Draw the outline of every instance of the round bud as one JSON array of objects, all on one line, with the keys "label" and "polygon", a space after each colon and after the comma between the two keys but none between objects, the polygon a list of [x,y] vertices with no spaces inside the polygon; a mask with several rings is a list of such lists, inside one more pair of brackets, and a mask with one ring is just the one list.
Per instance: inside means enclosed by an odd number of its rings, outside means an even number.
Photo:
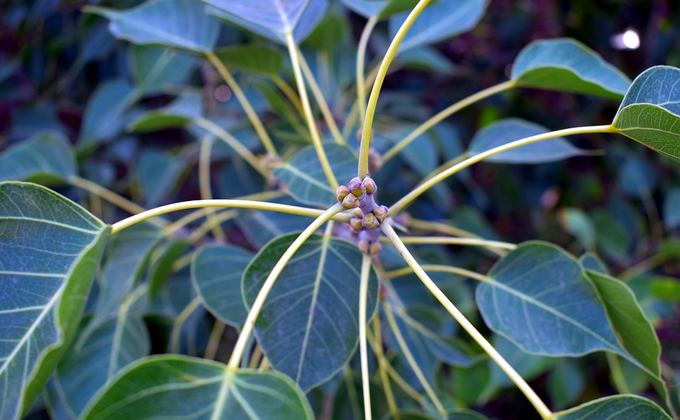
[{"label": "round bud", "polygon": [[363,253],[368,253],[369,251],[369,245],[368,241],[364,240],[362,240],[357,243],[357,245],[358,249]]},{"label": "round bud", "polygon": [[358,218],[351,218],[349,222],[350,225],[354,230],[359,231],[364,229],[362,222],[362,219]]},{"label": "round bud", "polygon": [[362,208],[356,208],[352,210],[352,215],[357,218],[362,219],[363,217],[363,211],[360,209]]},{"label": "round bud", "polygon": [[359,177],[355,177],[348,183],[348,187],[352,194],[356,196],[356,197],[360,197],[364,195],[365,191],[365,186],[364,184]]},{"label": "round bud", "polygon": [[336,197],[339,202],[343,202],[345,198],[350,192],[349,188],[348,187],[344,185],[340,185],[336,190]]},{"label": "round bud", "polygon": [[355,195],[351,194],[347,194],[349,195],[345,196],[342,202],[342,205],[344,208],[351,209],[355,208],[359,206],[359,201]]},{"label": "round bud", "polygon": [[382,246],[379,242],[375,242],[371,244],[369,248],[369,253],[372,255],[376,255],[381,251],[382,247]]},{"label": "round bud", "polygon": [[384,221],[388,214],[388,209],[386,206],[382,205],[374,209],[373,212],[376,218],[380,223],[384,222]]},{"label": "round bud", "polygon": [[369,213],[363,216],[363,226],[368,229],[377,228],[380,226],[380,222],[377,219],[373,213]]},{"label": "round bud", "polygon": [[367,176],[363,181],[363,182],[365,186],[366,193],[370,195],[375,193],[377,190],[377,186],[374,180],[371,178]]}]

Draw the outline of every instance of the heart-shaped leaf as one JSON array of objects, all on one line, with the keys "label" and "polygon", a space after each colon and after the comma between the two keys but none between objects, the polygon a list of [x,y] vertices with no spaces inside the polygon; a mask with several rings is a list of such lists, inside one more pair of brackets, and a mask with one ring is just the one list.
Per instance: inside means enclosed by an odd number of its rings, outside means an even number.
[{"label": "heart-shaped leaf", "polygon": [[44,185],[63,184],[70,178],[76,175],[76,165],[73,151],[65,136],[59,132],[50,131],[40,133],[6,150],[0,157],[0,181],[11,180],[36,182]]},{"label": "heart-shaped leaf", "polygon": [[197,60],[193,57],[165,48],[155,46],[139,45],[134,45],[130,50],[132,72],[135,80],[135,84],[141,95],[148,95],[160,93],[173,87],[183,84],[190,75],[197,68]]},{"label": "heart-shaped leaf", "polygon": [[[405,36],[400,46],[401,51],[439,42],[470,30],[480,21],[485,10],[485,0],[441,0],[436,3],[428,5],[413,24]],[[394,37],[406,18],[408,14],[404,13],[391,19],[389,23],[389,29],[390,37]]]},{"label": "heart-shaped leaf", "polygon": [[79,149],[90,149],[102,142],[110,139],[116,135],[122,130],[124,122],[122,117],[124,112],[137,98],[136,90],[126,80],[116,79],[101,84],[88,101],[84,114],[78,144]]},{"label": "heart-shaped leaf", "polygon": [[[268,359],[276,369],[292,377],[303,389],[307,390],[327,380],[343,367],[354,352],[359,339],[359,325],[358,320],[360,271],[362,255],[355,245],[346,241],[313,234],[300,248],[283,270],[268,297],[257,320],[255,331],[258,340]],[[267,244],[258,254],[248,267],[243,277],[242,290],[245,302],[249,307],[253,303],[260,289],[277,261],[299,235],[295,233],[282,236]],[[367,319],[371,318],[377,303],[378,284],[375,275],[371,274],[369,285]]]},{"label": "heart-shaped leaf", "polygon": [[[573,146],[563,138],[552,138],[505,151],[496,155],[491,156],[485,159],[486,162],[535,164],[555,161],[581,155],[585,155],[588,153]],[[542,126],[519,119],[510,118],[498,121],[480,130],[473,138],[468,149],[469,155],[476,155],[511,142],[532,136],[546,133],[550,131]]]},{"label": "heart-shaped leaf", "polygon": [[41,186],[15,182],[2,182],[0,186],[0,335],[0,393],[0,417],[4,419],[17,419],[28,410],[71,341],[78,327],[85,301],[109,234],[109,227],[74,203]]},{"label": "heart-shaped leaf", "polygon": [[680,69],[668,66],[657,66],[646,70],[635,79],[627,92],[613,121],[614,128],[620,133],[676,161],[680,162],[680,124],[676,124],[680,118]]},{"label": "heart-shaped leaf", "polygon": [[258,73],[272,77],[277,75],[283,70],[284,62],[284,55],[278,50],[262,45],[252,44],[254,45],[242,45],[218,49],[215,53],[219,60],[229,68]]},{"label": "heart-shaped leaf", "polygon": [[661,408],[651,401],[635,395],[617,395],[603,398],[586,403],[574,408],[556,413],[557,420],[580,420],[603,419],[632,420],[671,420],[671,417],[666,414]]},{"label": "heart-shaped leaf", "polygon": [[528,242],[521,245],[498,262],[488,274],[489,280],[484,282],[477,288],[476,297],[479,308],[487,324],[491,329],[508,338],[527,352],[556,356],[578,356],[598,350],[605,350],[617,353],[635,361],[619,343],[596,292],[579,263],[560,248],[548,243]]},{"label": "heart-shaped leaf", "polygon": [[110,20],[109,29],[116,38],[127,40],[135,44],[159,44],[169,47],[204,53],[211,52],[217,40],[220,27],[219,21],[205,12],[205,6],[200,2],[193,0],[155,0],[146,2],[134,8],[121,11],[98,7],[88,7],[86,11],[104,16]]},{"label": "heart-shaped leaf", "polygon": [[342,0],[343,4],[355,12],[369,19],[377,16],[382,19],[384,19],[396,14],[411,10],[415,7],[418,1],[416,0]]},{"label": "heart-shaped leaf", "polygon": [[561,39],[539,40],[528,45],[518,55],[513,65],[511,77],[518,85],[523,86],[600,96],[615,99],[621,99],[630,85],[630,80],[620,71],[605,61],[595,52],[579,42],[572,39],[565,38]]},{"label": "heart-shaped leaf", "polygon": [[191,265],[191,272],[192,282],[196,291],[203,301],[207,309],[216,317],[224,322],[239,328],[243,325],[247,315],[241,292],[241,281],[246,268],[255,255],[251,252],[239,247],[231,245],[212,245],[201,248],[194,256]]},{"label": "heart-shaped leaf", "polygon": [[285,35],[288,31],[293,33],[294,40],[298,43],[305,39],[323,17],[328,6],[328,0],[201,0],[214,7],[209,9],[209,13],[263,36],[285,44]]},{"label": "heart-shaped leaf", "polygon": [[[324,171],[318,158],[314,146],[308,146],[296,152],[289,161],[274,170],[273,174],[282,182],[286,184],[289,194],[299,201],[306,204],[328,206],[337,202],[334,189],[328,184]],[[324,149],[334,174],[340,182],[347,182],[356,175],[356,165],[357,157],[349,147],[332,143],[324,143]]]},{"label": "heart-shaped leaf", "polygon": [[125,420],[133,418],[199,418],[224,420],[233,419],[260,419],[264,420],[287,419],[314,420],[314,416],[304,394],[297,385],[284,375],[274,371],[230,370],[221,363],[179,355],[162,355],[145,358],[135,363],[114,379],[82,418],[86,420]]}]

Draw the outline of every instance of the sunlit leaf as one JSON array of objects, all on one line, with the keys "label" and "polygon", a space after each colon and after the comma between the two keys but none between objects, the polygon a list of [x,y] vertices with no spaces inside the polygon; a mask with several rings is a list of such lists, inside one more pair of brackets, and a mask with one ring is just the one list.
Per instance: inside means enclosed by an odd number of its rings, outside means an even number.
[{"label": "sunlit leaf", "polygon": [[36,182],[44,185],[63,184],[70,178],[76,175],[76,164],[72,148],[64,135],[58,132],[50,131],[40,133],[14,146],[9,148],[0,155],[0,181],[11,180]]},{"label": "sunlit leaf", "polygon": [[237,328],[241,328],[247,315],[241,292],[241,283],[244,271],[255,255],[251,252],[233,245],[211,245],[202,248],[194,255],[191,266],[192,282],[196,291],[203,301],[207,309],[220,320]]},{"label": "sunlit leaf", "polygon": [[292,32],[296,42],[300,42],[305,39],[318,23],[325,13],[328,6],[328,0],[289,0],[285,1],[277,0],[202,0],[206,3],[215,7],[209,9],[209,13],[268,38],[285,44],[285,32]]},{"label": "sunlit leaf", "polygon": [[[442,41],[470,30],[480,21],[485,10],[485,0],[441,0],[433,4],[428,5],[413,24],[401,43],[400,50],[404,50],[427,45]],[[391,19],[389,23],[389,31],[391,38],[395,35],[406,18],[407,12]]]},{"label": "sunlit leaf", "polygon": [[[329,206],[337,202],[334,189],[328,183],[324,171],[318,158],[314,146],[308,146],[296,152],[289,161],[274,170],[274,175],[282,182],[286,184],[288,192],[297,200],[306,204]],[[357,158],[353,151],[346,146],[333,143],[324,143],[324,148],[329,162],[336,178],[341,184],[346,183],[356,175],[356,164]]]},{"label": "sunlit leaf", "polygon": [[603,398],[586,403],[574,408],[556,413],[558,420],[583,420],[606,419],[629,420],[671,420],[671,417],[666,414],[661,408],[651,401],[639,396],[631,395],[617,395]]},{"label": "sunlit leaf", "polygon": [[[512,118],[498,121],[478,131],[472,140],[468,148],[468,154],[476,155],[511,142],[533,136],[546,133],[551,131],[542,126],[522,120]],[[486,162],[535,164],[555,161],[586,154],[586,152],[576,148],[562,138],[552,138],[505,151],[485,159]]]},{"label": "sunlit leaf", "polygon": [[71,342],[78,326],[87,295],[109,234],[109,227],[72,202],[43,187],[32,184],[4,181],[0,186],[0,396],[0,417],[4,419],[20,418],[28,409]]},{"label": "sunlit leaf", "polygon": [[297,385],[284,375],[273,371],[229,370],[221,363],[178,355],[152,356],[136,362],[110,383],[107,389],[83,416],[83,420],[127,420],[133,418],[199,418],[224,420],[249,418],[266,420],[283,419],[313,420],[314,416],[303,393]]},{"label": "sunlit leaf", "polygon": [[619,343],[608,319],[604,308],[578,261],[556,246],[547,243],[529,242],[521,245],[498,262],[488,274],[489,280],[482,283],[477,289],[477,301],[480,311],[490,328],[508,338],[527,352],[557,356],[577,356],[599,350],[605,350],[631,357]]},{"label": "sunlit leaf", "polygon": [[680,69],[668,66],[656,66],[645,71],[636,78],[628,90],[613,121],[613,125],[617,131],[674,160],[680,162],[680,124],[676,124],[680,118]]},{"label": "sunlit leaf", "polygon": [[159,44],[170,47],[205,53],[211,51],[216,43],[220,27],[219,21],[205,12],[205,7],[202,3],[192,0],[156,0],[146,2],[134,8],[121,11],[98,7],[88,7],[87,11],[101,15],[111,20],[109,29],[116,38],[124,39],[136,44]]},{"label": "sunlit leaf", "polygon": [[511,79],[515,81],[521,86],[541,88],[599,96],[614,99],[621,99],[630,85],[630,80],[620,71],[605,61],[595,52],[578,41],[566,38],[535,41],[524,48],[517,57],[513,65]]},{"label": "sunlit leaf", "polygon": [[[307,390],[327,380],[344,366],[354,352],[358,342],[359,332],[358,316],[360,271],[362,255],[354,244],[343,240],[313,235],[300,248],[283,270],[268,297],[256,323],[256,336],[270,363],[278,370],[292,377],[303,389]],[[295,233],[279,237],[264,247],[247,268],[243,278],[242,288],[245,302],[248,306],[252,304],[271,270],[284,252],[299,235]],[[368,320],[376,308],[378,283],[375,275],[371,274],[368,298]]]}]

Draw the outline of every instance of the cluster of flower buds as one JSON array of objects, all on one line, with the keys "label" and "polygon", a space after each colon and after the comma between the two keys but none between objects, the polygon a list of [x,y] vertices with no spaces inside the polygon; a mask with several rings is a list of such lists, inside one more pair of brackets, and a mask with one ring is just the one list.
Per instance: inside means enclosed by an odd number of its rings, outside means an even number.
[{"label": "cluster of flower buds", "polygon": [[352,217],[350,220],[350,225],[352,233],[357,239],[357,246],[362,252],[374,255],[378,253],[382,247],[379,242],[380,234],[379,228],[381,223],[385,221],[388,215],[388,208],[375,202],[374,195],[377,190],[377,186],[374,180],[369,177],[362,179],[356,176],[346,185],[340,185],[336,191],[336,197],[343,206],[348,209],[352,209]]}]

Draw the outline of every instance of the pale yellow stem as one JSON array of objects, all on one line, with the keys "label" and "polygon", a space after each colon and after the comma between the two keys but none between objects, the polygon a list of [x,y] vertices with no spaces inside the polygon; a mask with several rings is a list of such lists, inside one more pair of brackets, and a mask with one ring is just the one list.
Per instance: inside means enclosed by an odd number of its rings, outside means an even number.
[{"label": "pale yellow stem", "polygon": [[[433,222],[416,219],[409,219],[408,223],[408,227],[437,232],[458,237],[474,239],[482,239],[479,236],[465,230],[440,222]],[[489,248],[490,251],[500,256],[504,256],[508,253],[504,250],[493,248]]]},{"label": "pale yellow stem", "polygon": [[462,109],[476,102],[498,93],[512,88],[516,86],[516,81],[510,80],[483,90],[451,105],[438,113],[423,123],[415,129],[403,139],[396,144],[387,152],[383,156],[383,161],[386,162],[395,156],[418,137],[437,124]]},{"label": "pale yellow stem", "polygon": [[366,114],[366,91],[365,68],[365,57],[370,36],[375,26],[379,20],[378,16],[374,16],[368,20],[366,25],[363,30],[359,41],[357,53],[356,75],[357,93],[357,101],[359,112],[360,120],[364,121]]},{"label": "pale yellow stem", "polygon": [[169,353],[179,353],[179,341],[182,327],[184,323],[192,313],[202,305],[202,301],[200,297],[196,297],[189,303],[175,319],[174,321],[169,344]]},{"label": "pale yellow stem", "polygon": [[234,210],[222,212],[208,219],[205,223],[198,228],[188,237],[188,241],[193,244],[194,244],[204,237],[208,232],[215,229],[215,227],[226,221],[234,218],[238,216],[238,212]]},{"label": "pale yellow stem", "polygon": [[[210,178],[211,151],[212,149],[212,136],[208,136],[201,140],[199,159],[199,187],[201,199],[213,199]],[[226,236],[220,225],[217,223],[213,223],[211,228],[215,238],[221,241],[225,240]],[[206,215],[209,221],[215,221],[215,209],[209,209]]]},{"label": "pale yellow stem", "polygon": [[344,144],[346,143],[335,121],[327,102],[312,73],[304,56],[298,48],[296,48],[301,68],[305,78],[306,79],[318,105],[324,119],[335,141],[339,144]]},{"label": "pale yellow stem", "polygon": [[284,81],[279,75],[273,77],[272,80],[294,106],[301,116],[304,116],[304,111],[298,95],[289,84]]},{"label": "pale yellow stem", "polygon": [[261,140],[268,154],[274,156],[278,156],[277,152],[260,119],[252,107],[239,85],[225,66],[213,52],[207,52],[206,56],[220,74],[239,101]]},{"label": "pale yellow stem", "polygon": [[314,119],[301,70],[297,52],[297,48],[291,31],[286,31],[286,39],[288,48],[295,77],[305,116],[316,152],[327,179],[333,190],[337,189],[338,184],[322,145],[319,133]]},{"label": "pale yellow stem", "polygon": [[[433,236],[435,237],[426,237],[412,236],[410,237],[403,237],[402,242],[409,244],[433,244],[454,245],[471,246],[502,249],[513,250],[518,246],[511,243],[472,238],[463,238],[441,237]],[[381,241],[385,241],[389,242],[389,239],[385,238],[381,238]]]},{"label": "pale yellow stem", "polygon": [[385,357],[382,346],[382,340],[379,314],[377,314],[372,318],[373,332],[373,340],[368,339],[372,349],[378,359],[379,371],[386,398],[390,412],[394,420],[400,420],[400,416],[392,390],[390,380],[386,368],[383,364],[388,363]]},{"label": "pale yellow stem", "polygon": [[379,95],[385,78],[390,65],[397,53],[399,46],[407,32],[420,14],[430,2],[430,0],[420,0],[413,10],[409,14],[392,41],[387,51],[379,68],[369,99],[363,124],[359,158],[358,174],[362,179],[369,174],[369,167],[368,162],[369,152],[372,135],[372,125]]},{"label": "pale yellow stem", "polygon": [[360,332],[360,352],[363,396],[364,404],[364,416],[365,420],[372,420],[370,390],[370,380],[368,368],[368,356],[366,339],[367,317],[367,303],[368,287],[371,265],[371,256],[367,254],[363,254],[360,282],[359,326]]},{"label": "pale yellow stem", "polygon": [[[481,281],[487,281],[488,277],[472,271],[457,267],[441,265],[421,265],[422,270],[430,271],[447,272],[468,278],[472,278]],[[384,274],[388,278],[394,278],[410,274],[414,272],[411,267],[404,267]]]},{"label": "pale yellow stem", "polygon": [[458,309],[438,287],[431,279],[414,258],[389,223],[382,223],[381,229],[393,243],[406,262],[413,270],[427,288],[452,316],[480,346],[489,356],[513,382],[528,399],[537,411],[543,420],[555,420],[555,416],[547,406],[527,383],[474,326]]},{"label": "pale yellow stem", "polygon": [[209,339],[204,355],[204,359],[214,360],[220,343],[226,327],[225,323],[217,319],[216,319],[212,330]]},{"label": "pale yellow stem", "polygon": [[262,346],[256,345],[248,364],[248,368],[253,369],[257,368],[263,360],[264,354],[261,347]]},{"label": "pale yellow stem", "polygon": [[502,145],[478,154],[467,159],[439,174],[433,177],[415,189],[391,206],[389,211],[391,215],[395,215],[423,193],[445,179],[461,170],[466,168],[491,156],[519,147],[541,141],[563,136],[579,134],[594,133],[611,133],[616,132],[612,125],[580,127],[564,129],[532,136]]}]

